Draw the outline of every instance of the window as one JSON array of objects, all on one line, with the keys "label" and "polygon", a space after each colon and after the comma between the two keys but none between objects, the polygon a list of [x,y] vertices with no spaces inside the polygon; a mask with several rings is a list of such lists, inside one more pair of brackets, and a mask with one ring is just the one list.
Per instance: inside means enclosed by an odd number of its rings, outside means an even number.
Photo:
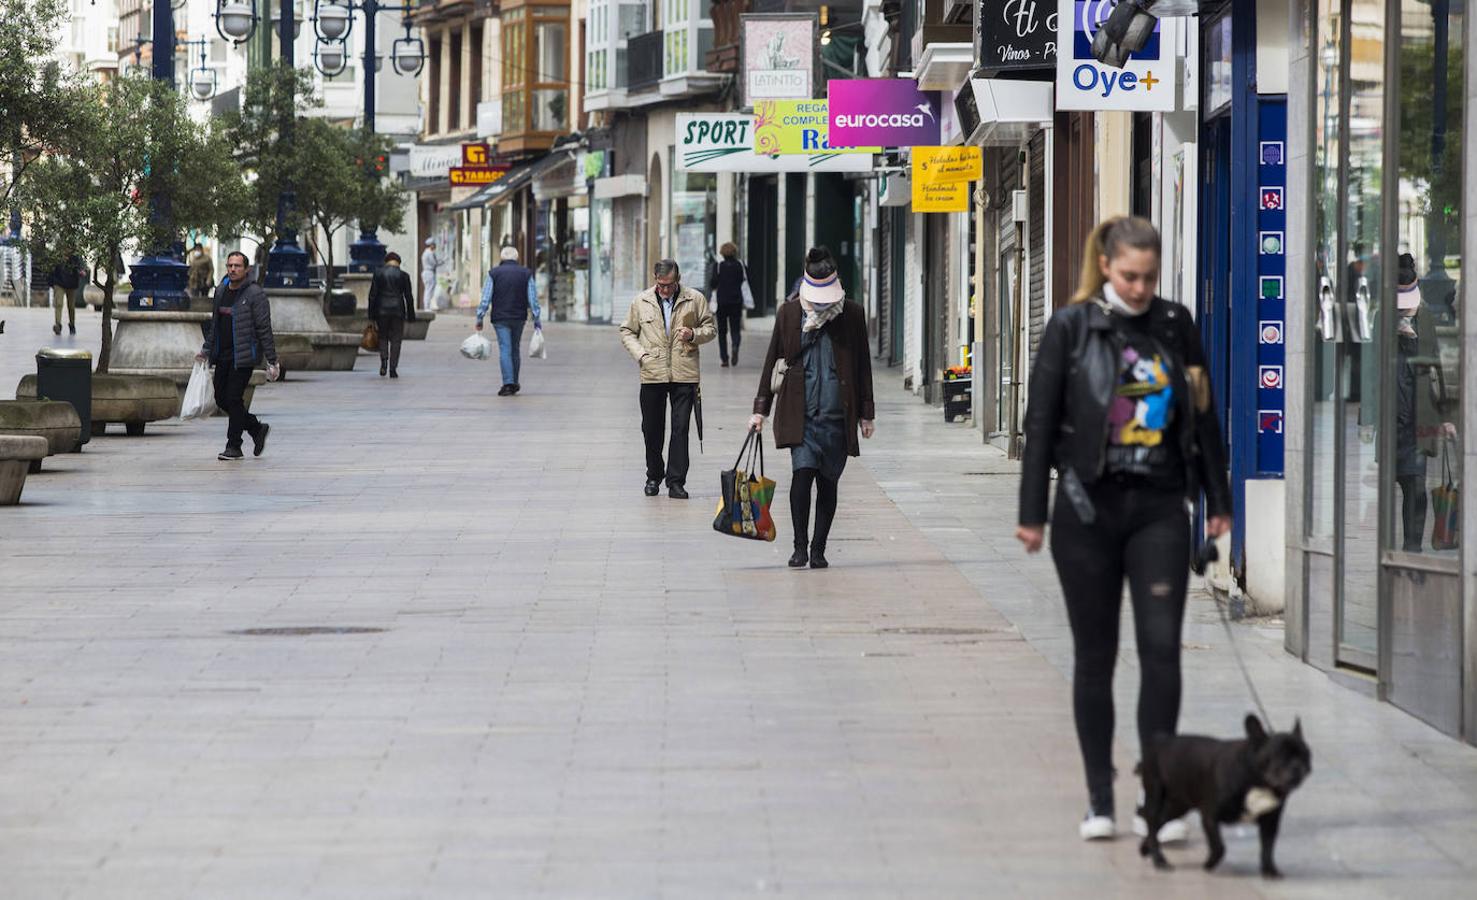
[{"label": "window", "polygon": [[1385,419],[1393,425],[1393,466],[1385,466],[1385,476],[1392,480],[1387,549],[1460,559],[1454,517],[1458,516],[1453,487],[1460,477],[1463,442],[1461,407],[1461,312],[1456,289],[1463,271],[1462,201],[1465,27],[1462,6],[1419,0],[1402,0],[1398,95],[1392,107],[1399,137],[1396,171],[1398,203],[1395,266],[1396,301],[1383,328],[1391,337],[1386,374],[1394,382],[1394,406]]},{"label": "window", "polygon": [[[568,7],[518,5],[504,8],[502,18],[504,123],[506,135],[567,132],[570,123],[568,97]],[[593,80],[604,77],[599,48],[590,55]],[[603,82],[592,80],[593,91]]]}]

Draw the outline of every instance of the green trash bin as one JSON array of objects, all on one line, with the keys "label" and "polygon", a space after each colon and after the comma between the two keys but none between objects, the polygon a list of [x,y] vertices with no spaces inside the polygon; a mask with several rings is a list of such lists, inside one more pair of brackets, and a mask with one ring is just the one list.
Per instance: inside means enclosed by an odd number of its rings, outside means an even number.
[{"label": "green trash bin", "polygon": [[81,421],[81,436],[79,444],[89,442],[91,435],[91,392],[92,358],[90,351],[80,349],[44,348],[37,352],[37,398],[55,401],[64,401],[73,405]]}]

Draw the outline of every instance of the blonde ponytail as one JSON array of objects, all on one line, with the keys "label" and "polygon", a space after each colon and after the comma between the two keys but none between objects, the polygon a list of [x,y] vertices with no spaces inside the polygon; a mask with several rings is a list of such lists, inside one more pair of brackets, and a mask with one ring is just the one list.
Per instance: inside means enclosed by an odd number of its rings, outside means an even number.
[{"label": "blonde ponytail", "polygon": [[1084,249],[1079,285],[1072,298],[1073,303],[1084,302],[1100,295],[1106,279],[1101,270],[1100,257],[1106,257],[1111,260],[1124,248],[1152,250],[1157,256],[1161,253],[1160,236],[1150,221],[1141,217],[1119,216],[1103,221],[1089,234]]}]

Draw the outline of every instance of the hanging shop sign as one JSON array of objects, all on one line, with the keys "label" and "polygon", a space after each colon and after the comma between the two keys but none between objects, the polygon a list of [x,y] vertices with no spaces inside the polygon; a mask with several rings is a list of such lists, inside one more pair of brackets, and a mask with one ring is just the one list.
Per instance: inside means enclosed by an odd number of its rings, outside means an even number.
[{"label": "hanging shop sign", "polygon": [[741,54],[745,105],[751,106],[763,100],[808,99],[814,96],[814,76],[819,45],[816,36],[817,19],[814,14],[748,14],[741,16],[742,26]]},{"label": "hanging shop sign", "polygon": [[1017,71],[1051,69],[1056,65],[1059,14],[1052,0],[979,0],[975,14],[977,41],[976,54],[979,69],[988,72]]},{"label": "hanging shop sign", "polygon": [[421,178],[430,178],[447,177],[449,170],[461,164],[462,158],[462,147],[456,144],[416,145],[409,148],[409,172],[412,177]]},{"label": "hanging shop sign", "polygon": [[741,113],[679,113],[676,117],[676,168],[680,171],[730,172],[867,172],[872,170],[872,158],[869,154],[832,152],[812,154],[765,155],[754,152],[755,116]]},{"label": "hanging shop sign", "polygon": [[947,147],[914,147],[912,153],[913,183],[942,184],[965,183],[983,178],[982,158],[982,148],[977,146],[951,146]]},{"label": "hanging shop sign", "polygon": [[1116,0],[1058,0],[1058,35],[1056,109],[1061,110],[1104,110],[1173,111],[1176,106],[1176,20],[1171,18],[1156,19],[1155,29],[1143,49],[1131,55],[1123,68],[1115,68],[1096,61],[1091,48],[1094,36],[1112,12]]},{"label": "hanging shop sign", "polygon": [[912,181],[912,211],[916,213],[961,213],[969,211],[969,196],[970,190],[968,182],[948,183],[925,183],[914,177]]},{"label": "hanging shop sign", "polygon": [[762,155],[815,154],[828,153],[869,154],[882,152],[880,147],[858,147],[832,148],[827,141],[829,126],[828,100],[789,100],[757,101],[754,106],[754,151]]},{"label": "hanging shop sign", "polygon": [[483,186],[495,183],[501,179],[509,170],[509,166],[505,165],[497,166],[460,166],[451,168],[448,173],[450,184],[454,186]]},{"label": "hanging shop sign", "polygon": [[941,99],[938,92],[919,90],[913,79],[833,79],[828,83],[829,117],[828,143],[833,147],[874,146],[891,147],[937,146],[940,142]]},{"label": "hanging shop sign", "polygon": [[1257,206],[1256,215],[1258,235],[1279,235],[1277,241],[1259,241],[1257,255],[1257,341],[1256,348],[1257,382],[1256,386],[1257,408],[1256,468],[1260,475],[1282,475],[1284,465],[1286,386],[1283,380],[1286,362],[1285,333],[1286,311],[1286,260],[1280,236],[1286,232],[1287,205],[1286,150],[1287,116],[1285,100],[1260,100],[1258,106]]},{"label": "hanging shop sign", "polygon": [[462,143],[461,166],[471,168],[484,167],[490,164],[491,152],[489,145],[484,142]]}]

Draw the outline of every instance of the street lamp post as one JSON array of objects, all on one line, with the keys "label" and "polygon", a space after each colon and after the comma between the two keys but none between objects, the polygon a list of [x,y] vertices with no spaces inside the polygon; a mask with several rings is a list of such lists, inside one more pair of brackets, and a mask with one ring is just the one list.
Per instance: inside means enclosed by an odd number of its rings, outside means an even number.
[{"label": "street lamp post", "polygon": [[[158,247],[149,255],[130,266],[132,289],[128,297],[128,309],[133,310],[176,311],[187,309],[189,304],[187,291],[188,269],[181,259],[183,249],[177,238],[171,246]],[[183,0],[154,0],[152,21],[153,31],[151,70],[152,77],[173,87],[175,82],[175,52],[174,9],[183,5]],[[173,228],[170,197],[155,194],[151,196],[151,217]]]},{"label": "street lamp post", "polygon": [[[405,35],[394,42],[391,58],[393,68],[401,75],[417,75],[424,64],[425,54],[422,40],[413,37],[409,17],[412,11],[411,3],[388,4],[373,0],[315,0],[315,28],[319,45],[314,62],[324,75],[333,75],[342,71],[347,54],[344,45],[352,26],[352,10],[357,9],[364,13],[365,35],[363,59],[364,98],[363,103],[363,127],[366,134],[375,133],[376,85],[380,57],[377,53],[376,20],[380,12],[396,12],[401,14]],[[377,224],[360,222],[360,238],[350,245],[350,272],[373,272],[384,264],[386,246],[377,238]],[[366,178],[379,177],[373,166],[366,165]]]}]

